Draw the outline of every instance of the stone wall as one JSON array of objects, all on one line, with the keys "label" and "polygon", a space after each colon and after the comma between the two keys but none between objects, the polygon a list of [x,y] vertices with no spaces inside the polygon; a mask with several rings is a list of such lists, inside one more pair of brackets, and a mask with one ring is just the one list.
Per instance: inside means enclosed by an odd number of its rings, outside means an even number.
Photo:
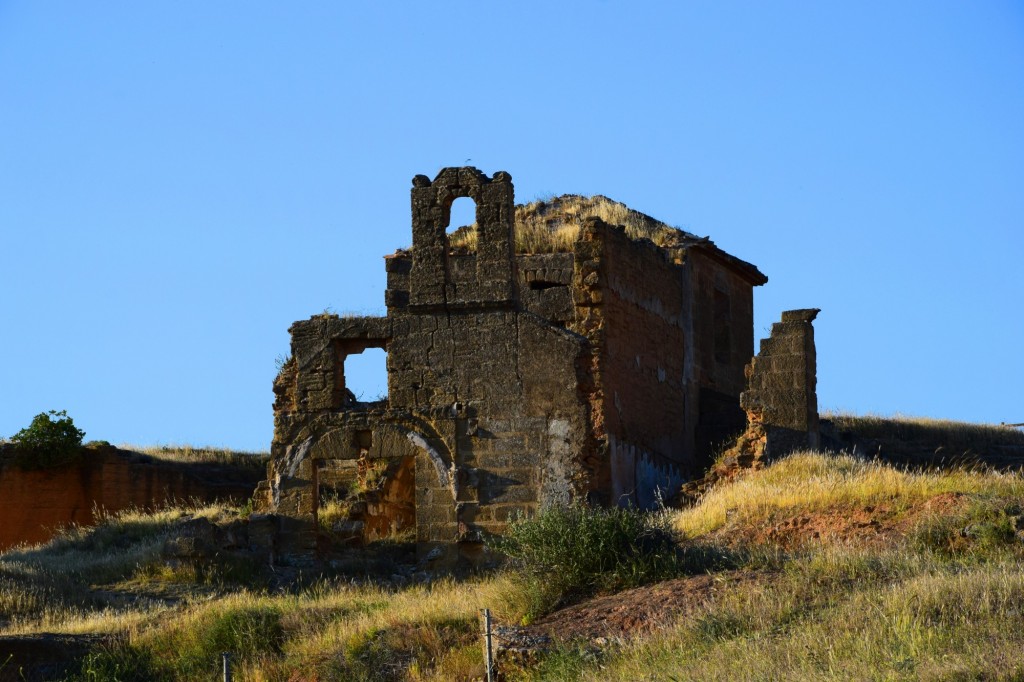
[{"label": "stone wall", "polygon": [[[317,547],[318,488],[344,485],[363,467],[385,465],[389,470],[413,473],[408,485],[386,483],[375,499],[366,499],[360,527],[366,542],[380,529],[408,525],[412,508],[419,553],[452,562],[480,553],[483,534],[501,532],[510,517],[530,513],[543,504],[567,503],[589,487],[589,472],[575,455],[581,451],[589,413],[577,390],[586,341],[564,327],[572,310],[568,287],[573,267],[570,253],[530,257],[520,272],[510,252],[512,184],[506,173],[490,178],[464,169],[442,172],[433,183],[418,175],[413,188],[413,250],[386,259],[388,316],[347,318],[319,315],[291,326],[293,361],[276,381],[274,460],[265,494],[267,507],[281,514],[283,554],[308,555]],[[387,351],[388,396],[378,403],[360,403],[346,390],[344,359],[373,346]],[[445,233],[451,201],[458,195],[475,199],[480,232],[477,253],[449,253]],[[390,463],[414,461],[412,470]],[[526,305],[516,303],[522,289]]]},{"label": "stone wall", "polygon": [[761,341],[759,353],[745,368],[749,388],[741,394],[740,402],[746,413],[747,427],[703,477],[686,483],[680,490],[681,502],[693,502],[720,481],[734,476],[743,469],[760,468],[773,459],[797,450],[818,448],[821,440],[816,394],[816,355],[812,322],[820,311],[816,309],[803,309],[783,312],[781,322],[773,324],[770,337]]},{"label": "stone wall", "polygon": [[[666,491],[677,486],[685,469],[692,465],[692,449],[686,439],[685,405],[683,400],[685,356],[687,341],[684,330],[683,268],[671,261],[666,252],[649,242],[634,242],[620,229],[593,218],[585,226],[576,250],[579,276],[577,286],[585,293],[577,297],[581,310],[574,328],[587,335],[594,353],[593,395],[608,460],[608,482],[598,486],[592,499],[605,504],[653,506],[659,490]],[[664,476],[650,475],[659,469]]]},{"label": "stone wall", "polygon": [[741,396],[741,404],[750,421],[762,423],[765,433],[764,456],[769,459],[800,449],[818,447],[820,443],[819,422],[816,393],[816,354],[812,322],[820,311],[816,309],[803,309],[783,312],[781,322],[773,324],[770,337],[761,341],[760,350],[747,369],[749,388]]},{"label": "stone wall", "polygon": [[261,476],[259,471],[219,465],[183,464],[162,461],[110,447],[86,448],[79,460],[66,466],[41,470],[24,470],[12,462],[0,460],[0,551],[21,543],[38,543],[51,539],[56,528],[70,524],[93,525],[97,509],[113,512],[129,508],[153,509],[169,502],[229,500],[240,502],[250,498]]},{"label": "stone wall", "polygon": [[711,464],[714,454],[745,428],[746,419],[737,399],[746,386],[744,368],[754,353],[753,326],[753,283],[763,283],[763,280],[752,280],[735,271],[723,267],[706,252],[696,251],[687,259],[692,291],[692,307],[686,316],[692,325],[690,332],[691,343],[687,361],[689,391],[687,404],[690,408],[686,420],[691,430],[687,438],[693,443],[695,467],[702,470]]}]

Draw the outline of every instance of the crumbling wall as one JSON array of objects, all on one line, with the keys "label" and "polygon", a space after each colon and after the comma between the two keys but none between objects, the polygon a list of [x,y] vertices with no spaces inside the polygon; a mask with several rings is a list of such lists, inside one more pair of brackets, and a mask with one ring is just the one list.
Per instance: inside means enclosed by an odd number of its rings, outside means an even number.
[{"label": "crumbling wall", "polygon": [[522,308],[561,327],[567,327],[574,319],[574,312],[572,286],[574,267],[574,257],[572,253],[520,255],[515,258],[519,275],[519,295]]},{"label": "crumbling wall", "polygon": [[[386,258],[388,317],[351,319],[322,314],[291,326],[293,365],[286,365],[276,383],[274,459],[264,505],[282,515],[282,554],[310,555],[317,546],[318,489],[344,489],[366,469],[385,463],[390,476],[358,506],[359,517],[346,527],[366,540],[414,521],[419,554],[447,562],[481,553],[484,534],[501,532],[510,518],[546,504],[569,503],[589,487],[589,473],[579,457],[588,428],[588,412],[577,388],[587,341],[564,327],[572,312],[570,292],[571,253],[526,257],[521,276],[511,251],[512,183],[506,172],[490,178],[473,169],[445,169],[433,182],[420,175],[413,180],[413,250]],[[383,402],[360,403],[346,390],[344,358],[372,346],[387,350],[388,396]],[[465,195],[477,202],[477,253],[452,253],[445,234],[452,200]],[[526,305],[518,299],[526,291]]]},{"label": "crumbling wall", "polygon": [[816,353],[812,323],[820,309],[802,309],[783,312],[781,322],[773,324],[770,337],[761,341],[760,350],[747,369],[749,389],[741,394],[741,405],[747,413],[749,422],[763,425],[765,435],[764,456],[770,458],[777,457],[799,449],[818,447],[820,443],[819,422],[816,393]]},{"label": "crumbling wall", "polygon": [[741,404],[747,415],[747,428],[705,476],[684,485],[681,490],[683,500],[694,501],[719,481],[730,478],[743,469],[763,467],[770,460],[800,449],[817,448],[820,444],[820,432],[816,393],[816,354],[812,323],[819,309],[802,309],[783,312],[781,322],[773,324],[770,337],[761,341],[759,354],[746,366],[748,389],[741,394]]},{"label": "crumbling wall", "polygon": [[745,423],[738,396],[745,386],[743,368],[752,353],[752,287],[766,280],[752,265],[739,272],[724,267],[704,251],[659,248],[650,242],[629,239],[622,228],[591,218],[584,223],[574,251],[574,321],[569,327],[589,339],[592,363],[581,385],[591,407],[598,468],[592,499],[601,503],[655,505],[660,493],[676,489],[683,478],[696,475],[710,463],[712,448],[741,431]]},{"label": "crumbling wall", "polygon": [[[491,179],[473,167],[444,168],[433,181],[422,175],[415,176],[411,193],[412,209],[413,259],[410,275],[411,289],[410,303],[415,306],[450,306],[462,304],[511,305],[514,297],[513,252],[514,190],[510,175],[503,171],[496,172]],[[451,207],[455,198],[471,198],[476,205],[477,245],[473,277],[451,277],[450,250],[446,229],[449,225]]]},{"label": "crumbling wall", "polygon": [[[697,472],[711,436],[737,426],[743,366],[752,352],[752,287],[766,281],[755,267],[721,253],[709,240],[681,233],[665,246],[627,236],[623,228],[588,217],[569,253],[514,254],[514,190],[510,175],[500,171],[490,178],[474,168],[445,168],[433,180],[418,174],[411,189],[413,246],[385,258],[387,317],[347,318],[321,314],[291,326],[293,357],[275,381],[275,435],[264,506],[281,514],[282,555],[311,555],[317,546],[318,489],[366,488],[366,471],[382,469],[388,480],[369,492],[343,527],[364,540],[415,523],[418,554],[442,561],[479,558],[486,533],[501,533],[511,517],[582,498],[598,504],[655,505],[661,491],[677,488],[684,475]],[[345,386],[344,359],[369,347],[387,351],[388,393],[386,400],[361,403]],[[452,202],[463,196],[476,202],[476,235],[465,234],[454,248],[447,233]]]}]

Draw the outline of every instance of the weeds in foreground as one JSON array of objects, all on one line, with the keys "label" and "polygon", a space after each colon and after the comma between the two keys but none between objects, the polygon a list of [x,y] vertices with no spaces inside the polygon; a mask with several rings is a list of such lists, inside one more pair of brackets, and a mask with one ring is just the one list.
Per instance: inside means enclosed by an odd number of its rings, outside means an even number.
[{"label": "weeds in foreground", "polygon": [[[904,557],[881,558],[887,569],[875,581],[865,574],[860,582],[816,584],[817,571],[810,570],[806,560],[797,560],[777,583],[750,585],[707,607],[698,615],[649,637],[610,651],[598,662],[585,648],[563,649],[553,661],[518,676],[520,680],[813,680],[862,679],[924,680],[953,679],[1018,679],[1024,669],[1024,635],[1019,628],[1023,582],[1020,565],[1011,563],[976,567],[967,571],[952,571],[928,562],[906,562]],[[858,564],[864,559],[855,555],[848,559]]]},{"label": "weeds in foreground", "polygon": [[[449,581],[392,592],[376,587],[324,581],[296,594],[273,595],[239,592],[208,602],[197,602],[171,616],[165,616],[160,626],[138,631],[128,642],[97,652],[86,660],[74,681],[99,679],[181,681],[216,677],[220,651],[232,651],[237,679],[256,680],[303,679],[386,680],[468,680],[483,674],[477,614],[482,605],[499,604],[513,583],[498,576],[487,580],[457,583]],[[516,616],[502,611],[505,618]]]}]

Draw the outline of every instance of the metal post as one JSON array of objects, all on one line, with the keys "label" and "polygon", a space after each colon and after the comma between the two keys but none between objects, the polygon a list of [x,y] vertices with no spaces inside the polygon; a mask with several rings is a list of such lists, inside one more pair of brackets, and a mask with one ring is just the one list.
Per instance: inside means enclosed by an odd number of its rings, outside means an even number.
[{"label": "metal post", "polygon": [[230,659],[231,655],[229,652],[222,652],[223,674],[223,682],[232,682],[231,671]]},{"label": "metal post", "polygon": [[484,647],[486,674],[486,678],[487,682],[494,682],[494,666],[492,642],[491,619],[491,614],[489,608],[482,609],[484,629]]}]

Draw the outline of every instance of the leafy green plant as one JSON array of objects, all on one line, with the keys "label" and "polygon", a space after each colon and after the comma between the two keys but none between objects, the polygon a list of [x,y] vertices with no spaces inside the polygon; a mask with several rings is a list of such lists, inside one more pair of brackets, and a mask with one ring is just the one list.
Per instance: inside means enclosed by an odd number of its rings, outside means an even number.
[{"label": "leafy green plant", "polygon": [[72,419],[67,414],[66,410],[56,411],[53,410],[36,415],[29,426],[12,436],[11,441],[16,447],[18,464],[24,468],[34,469],[55,467],[66,464],[76,459],[80,452],[85,432],[75,427]]},{"label": "leafy green plant", "polygon": [[628,588],[671,576],[682,568],[680,551],[664,515],[646,513],[633,508],[602,509],[576,505],[568,507],[549,507],[532,518],[521,517],[511,522],[504,536],[491,539],[492,546],[515,561],[536,592],[531,598],[530,615],[536,616],[566,599],[596,591]]}]

